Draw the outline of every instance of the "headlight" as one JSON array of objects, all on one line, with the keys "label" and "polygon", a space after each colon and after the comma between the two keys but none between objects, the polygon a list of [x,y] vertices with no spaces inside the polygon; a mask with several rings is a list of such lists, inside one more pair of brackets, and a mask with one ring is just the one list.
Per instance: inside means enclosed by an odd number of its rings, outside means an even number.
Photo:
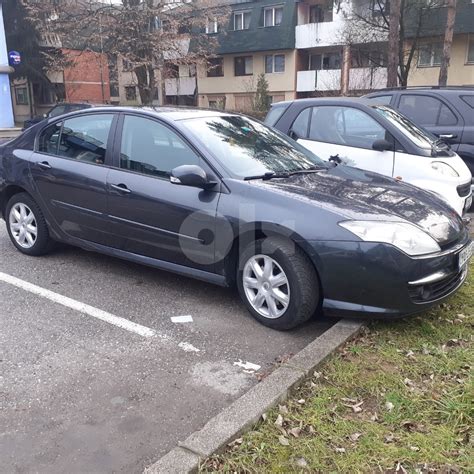
[{"label": "headlight", "polygon": [[388,243],[398,248],[409,255],[414,256],[436,252],[441,250],[437,242],[428,234],[412,224],[406,223],[375,221],[345,221],[338,224],[359,237],[364,241]]},{"label": "headlight", "polygon": [[453,177],[459,177],[458,173],[454,168],[444,162],[434,161],[431,163],[431,167],[443,175]]}]

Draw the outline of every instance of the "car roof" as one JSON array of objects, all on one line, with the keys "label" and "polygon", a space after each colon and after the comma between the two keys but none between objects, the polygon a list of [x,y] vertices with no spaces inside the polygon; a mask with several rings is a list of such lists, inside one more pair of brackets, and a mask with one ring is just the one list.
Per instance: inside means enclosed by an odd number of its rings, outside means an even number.
[{"label": "car roof", "polygon": [[474,86],[461,86],[457,87],[453,86],[444,88],[425,86],[427,87],[417,86],[418,87],[406,88],[387,88],[372,92],[363,97],[368,97],[376,95],[387,95],[391,93],[416,94],[422,92],[428,92],[441,95],[452,95],[450,94],[458,95],[468,93],[474,93]]},{"label": "car roof", "polygon": [[371,107],[375,105],[373,101],[360,97],[330,97],[325,98],[315,98],[297,99],[289,101],[277,102],[271,106],[279,106],[286,105],[297,104],[301,106],[318,105],[365,105]]},{"label": "car roof", "polygon": [[71,116],[78,115],[85,112],[89,114],[94,112],[94,110],[100,109],[101,112],[144,112],[149,115],[153,115],[158,117],[162,117],[172,121],[184,120],[191,118],[198,118],[216,116],[240,115],[236,113],[220,111],[215,109],[195,108],[191,107],[145,106],[109,106],[102,104],[100,105],[89,108],[85,111],[77,111],[70,113],[64,116]]}]

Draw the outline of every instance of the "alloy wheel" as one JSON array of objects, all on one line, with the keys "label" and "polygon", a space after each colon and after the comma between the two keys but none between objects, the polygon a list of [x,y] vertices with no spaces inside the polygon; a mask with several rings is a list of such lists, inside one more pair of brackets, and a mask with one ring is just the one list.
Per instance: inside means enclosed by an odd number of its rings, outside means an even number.
[{"label": "alloy wheel", "polygon": [[13,205],[9,214],[9,225],[11,233],[17,244],[22,248],[29,249],[33,247],[36,241],[38,233],[38,229],[35,215],[29,207],[25,204],[20,202]]},{"label": "alloy wheel", "polygon": [[246,263],[243,270],[243,287],[247,298],[253,309],[263,316],[270,319],[275,319],[281,317],[287,309],[290,301],[290,288],[287,276],[280,265],[272,258],[266,255],[254,255]]}]

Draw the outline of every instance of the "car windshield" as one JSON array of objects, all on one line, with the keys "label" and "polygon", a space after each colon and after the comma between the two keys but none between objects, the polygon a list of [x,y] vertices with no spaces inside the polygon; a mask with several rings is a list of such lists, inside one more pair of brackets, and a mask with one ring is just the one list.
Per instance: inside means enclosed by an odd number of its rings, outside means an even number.
[{"label": "car windshield", "polygon": [[384,106],[374,106],[375,110],[387,119],[399,130],[419,147],[425,149],[432,149],[436,142],[436,138],[426,131],[419,127],[406,117],[390,107]]},{"label": "car windshield", "polygon": [[185,126],[199,138],[209,151],[215,154],[219,160],[232,174],[242,178],[261,175],[268,173],[282,173],[309,170],[316,167],[327,168],[326,164],[318,157],[281,133],[271,129],[261,123],[246,117],[234,115],[209,117],[188,119],[184,121]]}]

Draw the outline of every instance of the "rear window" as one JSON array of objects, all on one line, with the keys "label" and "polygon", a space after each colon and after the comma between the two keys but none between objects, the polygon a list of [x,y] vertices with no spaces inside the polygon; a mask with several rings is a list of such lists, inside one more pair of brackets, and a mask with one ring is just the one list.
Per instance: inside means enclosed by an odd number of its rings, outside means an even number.
[{"label": "rear window", "polygon": [[286,109],[287,109],[288,105],[288,104],[276,105],[272,106],[267,115],[264,122],[269,126],[274,126],[283,114]]},{"label": "rear window", "polygon": [[474,109],[474,94],[470,95],[464,95],[460,96],[461,99],[472,108]]}]

